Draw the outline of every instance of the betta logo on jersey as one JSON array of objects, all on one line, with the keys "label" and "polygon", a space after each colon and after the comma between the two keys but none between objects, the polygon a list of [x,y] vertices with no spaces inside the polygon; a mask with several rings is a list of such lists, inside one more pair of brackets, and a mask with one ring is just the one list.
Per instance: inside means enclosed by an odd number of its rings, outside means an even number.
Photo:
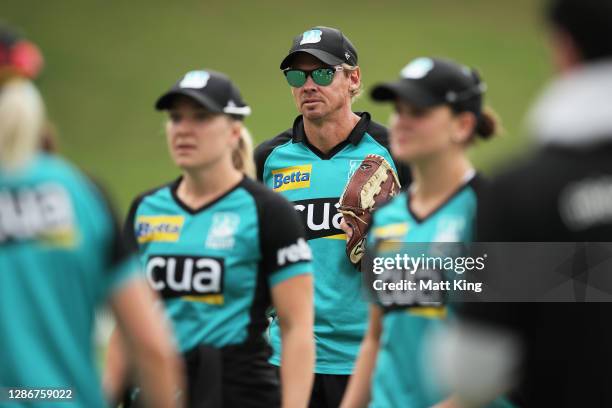
[{"label": "betta logo on jersey", "polygon": [[342,219],[342,214],[338,212],[339,202],[339,197],[331,197],[329,198],[323,198],[307,200],[302,200],[293,202],[294,207],[298,212],[302,219],[303,225],[306,225],[306,234],[308,240],[320,238],[335,239],[346,240],[346,234],[341,230],[340,223]]},{"label": "betta logo on jersey", "polygon": [[273,179],[273,191],[279,192],[296,189],[309,188],[311,179],[312,165],[305,165],[295,166],[274,170],[272,171]]},{"label": "betta logo on jersey", "polygon": [[184,220],[184,216],[171,216],[161,215],[159,216],[138,216],[136,222],[136,237],[139,243],[143,243],[156,241],[167,242],[174,242],[178,241]]},{"label": "betta logo on jersey", "polygon": [[164,299],[179,298],[190,301],[197,301],[212,304],[224,304],[223,296],[224,262],[223,258],[199,257],[194,257],[178,255],[151,255],[148,259],[145,270],[147,279],[152,288],[156,290]]}]

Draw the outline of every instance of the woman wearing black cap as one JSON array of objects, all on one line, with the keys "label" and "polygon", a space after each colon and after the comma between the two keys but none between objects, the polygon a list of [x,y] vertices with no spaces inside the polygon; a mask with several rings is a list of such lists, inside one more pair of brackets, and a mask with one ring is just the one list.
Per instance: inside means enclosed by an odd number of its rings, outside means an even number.
[{"label": "woman wearing black cap", "polygon": [[[390,129],[390,146],[395,159],[410,165],[413,181],[409,188],[375,213],[368,239],[374,246],[375,256],[389,255],[380,244],[389,241],[410,243],[437,242],[463,242],[472,240],[481,180],[466,155],[467,148],[478,138],[486,139],[496,133],[496,120],[490,111],[482,109],[484,86],[475,70],[445,59],[418,58],[404,68],[398,81],[382,84],[373,89],[372,96],[376,101],[393,101],[395,108]],[[424,355],[426,351],[426,334],[444,323],[448,308],[437,298],[414,298],[414,291],[396,291],[391,293],[375,286],[375,299],[371,306],[369,328],[362,345],[356,368],[343,403],[343,407],[363,407],[370,401],[370,407],[424,407],[441,403],[445,398],[444,392],[434,389],[428,382]],[[420,270],[415,273],[415,282],[423,278]]]},{"label": "woman wearing black cap", "polygon": [[[310,251],[297,215],[288,202],[244,174],[253,169],[250,147],[242,121],[251,112],[237,89],[226,75],[211,71],[190,71],[157,101],[156,108],[168,112],[166,135],[171,156],[183,174],[175,181],[140,195],[133,202],[126,225],[126,233],[140,253],[140,259],[150,284],[160,294],[173,325],[180,350],[184,353],[188,382],[188,406],[225,407],[273,407],[281,404],[276,371],[267,362],[270,352],[263,335],[267,325],[266,310],[273,304],[280,318],[283,333],[282,406],[306,407],[311,386],[314,355],[312,336],[312,291]],[[122,359],[115,345],[109,359],[107,378],[116,380],[122,371]]]}]

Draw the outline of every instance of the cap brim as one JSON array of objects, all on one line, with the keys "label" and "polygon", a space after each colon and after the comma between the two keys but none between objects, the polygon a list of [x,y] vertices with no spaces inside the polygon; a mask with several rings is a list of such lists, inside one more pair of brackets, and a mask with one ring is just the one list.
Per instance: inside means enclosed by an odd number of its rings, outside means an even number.
[{"label": "cap brim", "polygon": [[170,108],[174,99],[178,96],[186,96],[193,99],[211,112],[220,113],[224,113],[223,108],[205,95],[196,90],[188,88],[184,88],[182,89],[176,89],[169,91],[158,99],[154,107],[158,110],[166,110]]},{"label": "cap brim", "polygon": [[296,54],[301,53],[306,53],[311,55],[320,60],[326,64],[332,66],[339,65],[345,62],[345,61],[325,51],[318,49],[299,49],[288,54],[283,60],[280,65],[280,69],[284,69],[289,67],[291,61]]},{"label": "cap brim", "polygon": [[398,98],[415,106],[425,108],[443,104],[444,102],[419,85],[414,81],[403,79],[398,81],[380,84],[374,87],[371,92],[372,99],[376,101],[386,101],[395,100]]}]

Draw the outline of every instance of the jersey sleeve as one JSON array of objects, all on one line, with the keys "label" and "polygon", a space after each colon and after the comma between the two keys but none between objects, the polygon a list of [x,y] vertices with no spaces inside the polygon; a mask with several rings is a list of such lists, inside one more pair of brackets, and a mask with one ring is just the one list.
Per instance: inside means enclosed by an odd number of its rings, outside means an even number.
[{"label": "jersey sleeve", "polygon": [[126,245],[131,251],[136,252],[138,251],[138,244],[135,229],[135,219],[137,210],[142,199],[141,195],[135,199],[133,201],[128,212],[123,228],[122,234]]},{"label": "jersey sleeve", "polygon": [[271,151],[268,147],[267,143],[265,142],[256,147],[254,154],[254,161],[256,166],[256,170],[257,180],[263,183],[263,178],[264,168],[265,162]]},{"label": "jersey sleeve", "polygon": [[109,198],[102,187],[97,183],[93,184],[99,194],[105,216],[108,220],[108,230],[104,238],[107,241],[103,244],[108,248],[104,267],[106,279],[106,286],[110,292],[117,290],[130,279],[139,276],[138,272],[139,270],[137,259],[134,252],[125,240],[122,233],[116,211]]},{"label": "jersey sleeve", "polygon": [[311,260],[313,255],[307,242],[304,230],[300,220],[295,210],[288,201],[279,195],[271,194],[261,215],[260,224],[260,241],[262,257],[261,266],[264,273],[268,278],[269,286],[272,287],[288,279],[298,275],[311,273],[312,269]]}]

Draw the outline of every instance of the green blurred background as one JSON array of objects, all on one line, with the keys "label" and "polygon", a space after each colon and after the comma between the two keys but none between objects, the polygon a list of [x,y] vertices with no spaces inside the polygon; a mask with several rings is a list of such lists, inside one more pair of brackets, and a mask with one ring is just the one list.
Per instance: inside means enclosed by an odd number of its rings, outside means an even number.
[{"label": "green blurred background", "polygon": [[[39,44],[45,56],[46,66],[38,82],[48,105],[49,114],[59,130],[61,152],[86,171],[104,183],[124,212],[135,194],[175,178],[178,173],[168,158],[163,131],[164,116],[153,109],[154,100],[185,72],[197,68],[209,68],[225,72],[235,80],[254,112],[246,122],[258,143],[290,127],[296,112],[288,87],[278,67],[294,36],[315,25],[328,25],[342,29],[357,47],[366,90],[379,81],[395,78],[406,63],[415,57],[428,55],[449,57],[479,69],[489,88],[486,100],[500,115],[506,132],[503,136],[475,147],[472,156],[477,166],[487,172],[520,153],[528,143],[521,125],[523,116],[550,73],[545,33],[540,21],[541,0],[458,0],[300,1],[186,1],[2,0],[0,19],[21,29],[28,38]],[[365,94],[355,103],[354,110],[369,110],[377,121],[387,123],[390,106],[373,104]]]}]

